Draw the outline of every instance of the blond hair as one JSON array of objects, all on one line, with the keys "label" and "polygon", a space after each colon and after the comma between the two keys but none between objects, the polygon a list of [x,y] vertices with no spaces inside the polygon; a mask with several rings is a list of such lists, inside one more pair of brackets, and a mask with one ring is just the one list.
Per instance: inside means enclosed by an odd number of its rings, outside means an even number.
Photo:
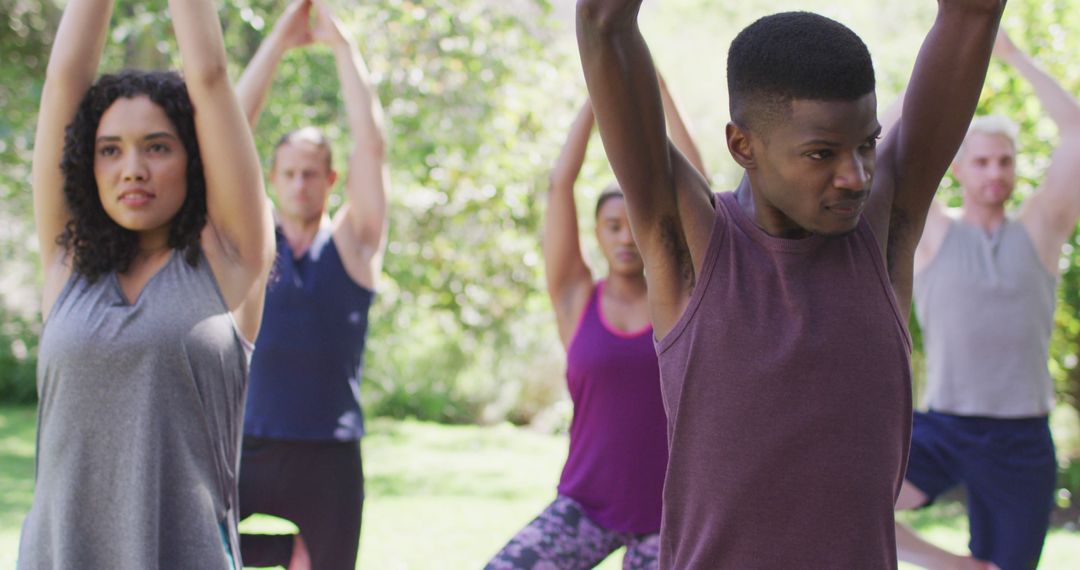
[{"label": "blond hair", "polygon": [[271,164],[276,162],[277,151],[286,144],[297,142],[305,142],[311,144],[324,151],[326,155],[326,166],[328,170],[332,170],[332,150],[328,139],[322,131],[314,127],[309,126],[296,129],[284,134],[278,141],[274,147],[271,157]]},{"label": "blond hair", "polygon": [[967,143],[974,135],[995,136],[1001,136],[1006,138],[1010,143],[1015,151],[1018,146],[1018,139],[1020,130],[1020,126],[1014,121],[1006,117],[999,115],[985,115],[975,117],[970,124],[967,134],[956,155],[961,156],[965,149]]}]

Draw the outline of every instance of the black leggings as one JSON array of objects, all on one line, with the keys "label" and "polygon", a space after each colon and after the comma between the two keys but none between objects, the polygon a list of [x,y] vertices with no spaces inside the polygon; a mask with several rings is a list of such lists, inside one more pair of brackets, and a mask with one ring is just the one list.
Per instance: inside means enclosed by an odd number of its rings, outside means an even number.
[{"label": "black leggings", "polygon": [[[297,442],[244,437],[239,482],[240,519],[257,513],[266,514],[289,520],[297,526],[309,551],[313,569],[355,569],[359,542],[364,494],[362,465],[358,442]],[[241,552],[244,565],[256,567],[287,566],[291,557],[294,535],[245,535],[241,536]]]}]

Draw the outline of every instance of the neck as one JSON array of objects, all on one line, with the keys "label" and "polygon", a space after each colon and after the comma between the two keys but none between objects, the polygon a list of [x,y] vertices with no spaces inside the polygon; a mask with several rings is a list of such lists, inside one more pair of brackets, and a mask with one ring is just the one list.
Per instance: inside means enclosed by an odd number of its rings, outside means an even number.
[{"label": "neck", "polygon": [[753,190],[753,185],[748,175],[744,176],[735,193],[737,202],[741,210],[760,228],[771,236],[786,239],[796,239],[808,237],[811,233],[799,226],[777,209],[765,202],[761,195]]},{"label": "neck", "polygon": [[605,290],[616,297],[626,299],[639,298],[646,295],[647,290],[646,281],[643,273],[631,274],[610,273],[605,280]]},{"label": "neck", "polygon": [[309,248],[322,224],[323,219],[321,216],[311,219],[300,219],[281,217],[279,223],[283,233],[291,248],[295,255],[300,255]]},{"label": "neck", "polygon": [[965,202],[961,212],[961,219],[966,223],[980,228],[989,233],[994,231],[1004,223],[1005,217],[1005,210],[1004,205],[990,206],[980,205],[973,202]]},{"label": "neck", "polygon": [[169,227],[165,227],[157,230],[153,230],[139,233],[138,245],[137,250],[136,257],[141,258],[151,258],[171,250],[168,242],[169,232]]}]

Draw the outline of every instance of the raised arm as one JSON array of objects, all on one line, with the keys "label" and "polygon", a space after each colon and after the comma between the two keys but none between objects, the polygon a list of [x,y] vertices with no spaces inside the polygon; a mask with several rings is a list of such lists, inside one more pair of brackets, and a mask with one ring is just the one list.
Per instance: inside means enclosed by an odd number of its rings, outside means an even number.
[{"label": "raised arm", "polygon": [[79,104],[94,80],[102,54],[113,5],[112,0],[71,0],[65,9],[58,28],[46,72],[46,76],[41,96],[32,162],[32,183],[35,220],[45,278],[42,310],[45,317],[51,304],[72,270],[65,262],[67,252],[56,242],[70,218],[63,190],[63,178],[60,169],[66,127],[74,118]]},{"label": "raised arm", "polygon": [[665,117],[670,138],[675,147],[679,149],[692,166],[700,173],[705,180],[709,179],[700,151],[683,119],[662,75],[658,73],[658,79]]},{"label": "raised arm", "polygon": [[[914,254],[913,275],[917,274],[931,262],[943,242],[948,230],[949,220],[946,206],[939,200],[931,200],[923,229]],[[906,95],[906,87],[898,95],[896,99],[879,116],[879,120],[882,130],[883,136],[887,136],[900,120]]]},{"label": "raised arm", "polygon": [[578,0],[577,37],[586,81],[607,155],[625,196],[632,229],[645,264],[655,334],[662,338],[677,321],[687,303],[701,265],[714,215],[705,180],[674,147],[667,137],[655,66],[636,21],[642,0]]},{"label": "raised arm", "polygon": [[[387,195],[389,179],[385,158],[386,144],[382,109],[365,64],[356,46],[343,31],[324,0],[315,0],[316,13],[315,38],[330,45],[334,53],[353,145],[349,160],[345,190],[346,204],[337,215],[345,217],[344,222],[360,257],[368,262],[372,280],[379,273],[387,229]],[[374,283],[362,283],[370,287]]]},{"label": "raised arm", "polygon": [[1032,86],[1042,106],[1058,128],[1060,140],[1054,151],[1042,187],[1024,204],[1019,217],[1028,230],[1044,263],[1051,271],[1056,273],[1062,246],[1075,229],[1080,215],[1080,154],[1080,102],[1026,54],[1015,46],[1005,34],[1000,33],[994,54],[1015,68]]},{"label": "raised arm", "polygon": [[1005,4],[1005,0],[939,0],[937,19],[921,47],[907,91],[901,117],[879,148],[877,167],[868,215],[881,242],[886,245],[890,274],[903,311],[909,305],[914,251],[938,186],[962,141],[975,110],[985,77],[995,34]]},{"label": "raised arm", "polygon": [[283,13],[266,39],[262,42],[237,84],[236,93],[250,126],[254,128],[268,93],[278,66],[285,52],[292,48],[306,45],[312,43],[312,35],[309,24],[310,16],[311,0],[292,0]]},{"label": "raised arm", "polygon": [[240,327],[251,340],[255,337],[261,315],[261,295],[251,293],[260,290],[273,258],[274,244],[269,204],[265,195],[259,162],[251,132],[229,81],[221,28],[213,0],[169,0],[169,6],[182,59],[184,76],[195,111],[195,125],[205,173],[208,225],[203,234],[203,243],[227,304],[241,317]]},{"label": "raised arm", "polygon": [[583,310],[591,292],[593,278],[581,251],[577,213],[574,197],[574,187],[582,167],[594,122],[594,117],[591,104],[587,99],[573,123],[566,141],[550,175],[547,210],[545,214],[543,232],[543,249],[548,292],[554,308],[560,336],[564,346],[568,346],[577,324],[577,320]]}]

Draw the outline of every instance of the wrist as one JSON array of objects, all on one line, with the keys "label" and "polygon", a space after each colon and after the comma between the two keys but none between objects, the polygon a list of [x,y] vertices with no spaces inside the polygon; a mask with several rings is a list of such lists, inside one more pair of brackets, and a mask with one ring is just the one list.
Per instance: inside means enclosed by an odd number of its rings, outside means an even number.
[{"label": "wrist", "polygon": [[354,47],[353,43],[344,35],[339,32],[339,33],[334,34],[333,38],[327,42],[335,54],[350,54]]},{"label": "wrist", "polygon": [[275,28],[276,29],[272,30],[265,43],[270,47],[275,55],[280,57],[293,46],[287,41],[287,36],[283,30]]}]

